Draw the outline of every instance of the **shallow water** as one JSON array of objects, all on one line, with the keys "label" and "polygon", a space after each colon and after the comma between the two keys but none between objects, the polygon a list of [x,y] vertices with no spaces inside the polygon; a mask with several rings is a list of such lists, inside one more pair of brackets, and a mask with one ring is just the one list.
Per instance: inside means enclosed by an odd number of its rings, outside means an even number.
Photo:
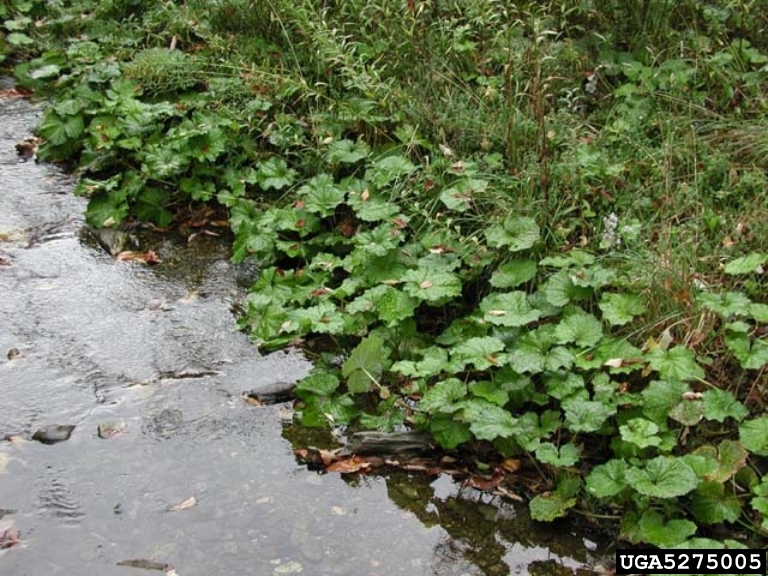
[{"label": "shallow water", "polygon": [[[9,527],[20,532],[21,544],[0,551],[0,575],[125,575],[153,573],[116,564],[126,559],[148,559],[173,566],[179,576],[302,574],[319,575],[482,575],[570,573],[594,562],[601,552],[593,542],[563,525],[548,526],[531,523],[521,507],[460,487],[450,479],[400,474],[348,478],[311,472],[296,462],[288,438],[302,432],[284,427],[290,406],[251,407],[239,395],[260,385],[299,379],[309,368],[300,354],[279,352],[262,358],[244,335],[235,330],[230,307],[240,295],[225,243],[202,235],[193,240],[145,239],[142,248],[156,250],[164,262],[154,267],[115,260],[80,232],[84,202],[71,195],[72,181],[55,168],[18,159],[13,145],[31,132],[38,112],[21,99],[0,98],[0,423],[0,455],[0,510],[0,534]],[[75,424],[70,440],[48,446],[28,439],[41,425]],[[123,432],[101,440],[96,427],[109,421],[124,425]],[[5,359],[12,348],[20,355]]]}]

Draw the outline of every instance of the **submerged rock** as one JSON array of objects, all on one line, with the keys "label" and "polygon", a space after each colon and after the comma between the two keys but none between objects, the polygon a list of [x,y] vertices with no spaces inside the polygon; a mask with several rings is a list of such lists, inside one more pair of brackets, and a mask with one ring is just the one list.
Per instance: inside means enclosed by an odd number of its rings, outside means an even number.
[{"label": "submerged rock", "polygon": [[108,439],[120,433],[125,432],[127,428],[127,424],[123,422],[108,421],[98,424],[97,431],[99,438],[104,439]]},{"label": "submerged rock", "polygon": [[32,439],[45,444],[52,444],[68,440],[76,426],[72,425],[48,425],[39,429],[33,434]]},{"label": "submerged rock", "polygon": [[257,387],[242,394],[247,401],[260,405],[273,404],[292,401],[294,397],[295,382],[276,382]]},{"label": "submerged rock", "polygon": [[132,247],[136,247],[136,241],[134,237],[127,232],[110,228],[86,228],[87,232],[93,237],[102,248],[112,256],[116,256],[120,253]]}]

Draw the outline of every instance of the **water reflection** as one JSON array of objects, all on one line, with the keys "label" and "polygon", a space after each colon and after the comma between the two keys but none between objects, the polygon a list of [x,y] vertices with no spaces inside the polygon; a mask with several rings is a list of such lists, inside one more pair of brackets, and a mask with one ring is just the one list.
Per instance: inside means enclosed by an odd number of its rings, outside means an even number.
[{"label": "water reflection", "polygon": [[[394,471],[379,475],[365,475],[353,474],[338,476],[339,481],[353,488],[364,489],[376,481],[385,483],[387,496],[404,513],[403,518],[415,517],[426,528],[439,534],[432,548],[432,557],[423,573],[438,576],[506,576],[515,574],[572,575],[579,571],[588,574],[593,572],[588,568],[601,565],[607,555],[607,541],[597,544],[574,532],[566,522],[548,524],[531,521],[526,505],[467,487],[445,474],[437,476]],[[297,449],[309,446],[333,447],[334,443],[326,431],[309,431],[290,426],[285,428],[283,434]],[[602,540],[597,536],[590,536],[597,541]]]}]

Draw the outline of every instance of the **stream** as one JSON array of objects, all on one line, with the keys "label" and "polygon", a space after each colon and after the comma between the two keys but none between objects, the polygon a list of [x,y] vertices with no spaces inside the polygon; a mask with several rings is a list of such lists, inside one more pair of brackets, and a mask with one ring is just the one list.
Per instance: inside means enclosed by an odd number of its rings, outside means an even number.
[{"label": "stream", "polygon": [[[162,262],[154,266],[115,260],[82,231],[85,200],[72,196],[73,180],[55,167],[19,158],[14,145],[31,134],[40,110],[19,97],[0,97],[0,574],[7,576],[124,576],[165,573],[186,576],[298,574],[368,576],[416,575],[467,576],[522,574],[577,574],[601,562],[607,551],[590,536],[574,532],[568,524],[545,525],[531,522],[523,505],[461,487],[449,477],[399,473],[377,476],[318,474],[297,463],[292,442],[306,441],[305,432],[292,426],[290,404],[256,407],[242,400],[243,391],[302,378],[310,366],[296,351],[261,356],[245,334],[237,332],[230,307],[243,295],[224,240],[202,235],[191,240],[161,236],[142,238],[142,248],[156,251]],[[37,429],[54,424],[75,426],[70,439],[50,445],[31,440]]]}]

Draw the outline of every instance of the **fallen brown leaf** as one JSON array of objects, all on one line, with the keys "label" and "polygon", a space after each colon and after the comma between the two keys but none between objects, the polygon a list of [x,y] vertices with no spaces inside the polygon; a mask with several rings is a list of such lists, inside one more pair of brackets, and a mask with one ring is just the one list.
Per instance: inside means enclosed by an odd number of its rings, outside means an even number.
[{"label": "fallen brown leaf", "polygon": [[181,511],[195,506],[197,502],[195,497],[193,496],[175,505],[170,508],[171,511]]},{"label": "fallen brown leaf", "polygon": [[513,473],[517,472],[521,466],[521,461],[518,459],[508,458],[502,462],[501,466],[506,472]]},{"label": "fallen brown leaf", "polygon": [[0,97],[13,98],[23,97],[27,97],[32,95],[33,91],[28,89],[23,89],[9,88],[11,89],[0,90]]},{"label": "fallen brown leaf", "polygon": [[352,473],[367,469],[371,466],[367,459],[359,456],[353,456],[346,459],[340,460],[329,465],[326,469],[329,472],[338,472],[342,474]]},{"label": "fallen brown leaf", "polygon": [[465,482],[465,486],[477,489],[483,491],[491,491],[496,488],[504,477],[504,475],[497,471],[489,478],[477,475],[470,476]]},{"label": "fallen brown leaf", "polygon": [[10,528],[0,533],[0,549],[4,549],[11,548],[20,544],[20,531],[17,529]]},{"label": "fallen brown leaf", "polygon": [[156,264],[162,262],[154,250],[150,250],[146,252],[123,251],[117,254],[115,258],[121,261],[136,261],[148,264]]}]

